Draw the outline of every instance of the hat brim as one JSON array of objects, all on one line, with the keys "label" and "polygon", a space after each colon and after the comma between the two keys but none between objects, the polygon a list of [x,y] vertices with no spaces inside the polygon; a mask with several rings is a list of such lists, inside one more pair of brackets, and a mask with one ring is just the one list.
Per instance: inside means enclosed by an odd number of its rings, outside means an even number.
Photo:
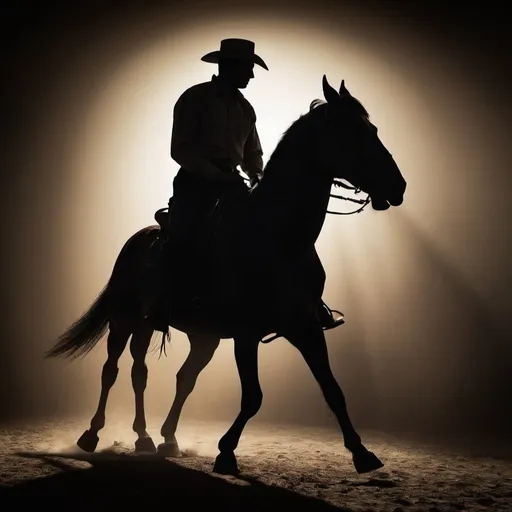
[{"label": "hat brim", "polygon": [[[202,56],[201,60],[208,63],[213,63],[217,64],[221,57],[221,51],[214,51]],[[254,54],[252,61],[253,63],[258,65],[268,71],[269,70],[266,64],[260,56]]]}]

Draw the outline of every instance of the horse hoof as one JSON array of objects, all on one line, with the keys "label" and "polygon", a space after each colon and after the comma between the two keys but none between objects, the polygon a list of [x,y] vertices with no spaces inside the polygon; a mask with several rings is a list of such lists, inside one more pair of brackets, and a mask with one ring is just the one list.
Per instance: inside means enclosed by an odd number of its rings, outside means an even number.
[{"label": "horse hoof", "polygon": [[353,462],[357,473],[362,474],[377,470],[383,467],[384,465],[380,459],[372,452],[365,449],[365,450],[353,454]]},{"label": "horse hoof", "polygon": [[146,437],[140,438],[135,441],[135,451],[138,452],[154,453],[157,451],[154,443],[151,437],[147,436],[149,437]]},{"label": "horse hoof", "polygon": [[90,430],[86,430],[82,435],[77,442],[77,446],[83,450],[91,453],[95,451],[99,441],[98,435]]},{"label": "horse hoof", "polygon": [[237,465],[237,460],[233,452],[223,453],[221,452],[216,458],[213,468],[213,472],[220,474],[236,476],[239,475],[240,471]]},{"label": "horse hoof", "polygon": [[182,455],[178,445],[174,442],[163,442],[158,447],[158,454],[164,457],[180,458]]}]

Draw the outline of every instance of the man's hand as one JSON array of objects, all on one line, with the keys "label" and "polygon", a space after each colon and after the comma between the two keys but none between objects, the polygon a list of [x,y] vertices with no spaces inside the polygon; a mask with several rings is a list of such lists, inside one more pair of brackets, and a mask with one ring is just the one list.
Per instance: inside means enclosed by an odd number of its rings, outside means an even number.
[{"label": "man's hand", "polygon": [[257,173],[250,176],[250,185],[251,189],[255,188],[259,183],[261,180],[263,176],[262,173]]}]

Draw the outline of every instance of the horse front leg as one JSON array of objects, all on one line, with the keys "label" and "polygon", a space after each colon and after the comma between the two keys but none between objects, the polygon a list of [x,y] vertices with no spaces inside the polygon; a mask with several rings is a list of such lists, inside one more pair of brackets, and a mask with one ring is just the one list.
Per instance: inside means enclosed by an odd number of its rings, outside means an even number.
[{"label": "horse front leg", "polygon": [[165,441],[158,446],[159,453],[167,457],[179,457],[181,454],[175,435],[180,416],[184,405],[188,397],[194,388],[198,377],[201,372],[211,360],[221,340],[214,337],[188,335],[190,346],[190,351],[187,358],[177,374],[176,381],[176,391],[175,398],[169,413],[161,429],[161,434]]},{"label": "horse front leg", "polygon": [[344,445],[352,454],[355,468],[358,473],[365,473],[382,468],[383,464],[374,454],[366,449],[352,423],[347,408],[345,397],[331,370],[324,334],[318,322],[312,320],[308,327],[287,338],[301,353],[319,385],[327,403],[335,415],[340,426],[344,439]]},{"label": "horse front leg", "polygon": [[241,383],[242,392],[240,413],[230,428],[218,443],[219,453],[214,464],[213,471],[220,474],[237,475],[239,471],[236,458],[234,452],[237,447],[243,431],[248,421],[257,414],[261,406],[263,396],[259,381],[258,370],[258,350],[259,340],[248,338],[237,338],[234,340],[235,348],[235,357]]},{"label": "horse front leg", "polygon": [[135,443],[135,448],[136,452],[156,452],[156,448],[154,443],[147,431],[144,403],[144,394],[147,384],[148,369],[145,360],[153,332],[152,326],[145,322],[134,332],[130,345],[130,350],[133,360],[131,375],[132,385],[135,397],[135,417],[133,425],[133,429],[138,437]]},{"label": "horse front leg", "polygon": [[77,442],[78,446],[85,451],[90,452],[94,452],[99,441],[98,433],[105,425],[105,416],[107,401],[109,393],[117,378],[118,372],[118,362],[125,348],[131,333],[129,329],[121,324],[117,324],[112,321],[107,341],[107,360],[103,366],[101,380],[101,389],[98,407],[96,412],[91,421],[90,428],[84,432]]}]

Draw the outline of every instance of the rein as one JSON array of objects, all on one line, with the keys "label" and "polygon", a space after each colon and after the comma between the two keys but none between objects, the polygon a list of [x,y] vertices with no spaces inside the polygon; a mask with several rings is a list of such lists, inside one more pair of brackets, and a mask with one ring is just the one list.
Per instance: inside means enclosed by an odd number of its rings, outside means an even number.
[{"label": "rein", "polygon": [[[353,211],[349,212],[340,212],[327,210],[326,213],[336,215],[349,215],[361,213],[371,201],[369,194],[367,194],[367,197],[363,199],[356,199],[347,197],[340,195],[334,194],[330,194],[330,197],[341,200],[349,201],[350,202],[361,205],[360,207]],[[333,181],[334,186],[340,188],[340,187],[354,192],[354,194],[359,194],[362,190],[358,188],[350,185],[345,184],[342,180],[335,178]],[[249,182],[250,180],[244,176],[240,175],[244,181]]]}]

